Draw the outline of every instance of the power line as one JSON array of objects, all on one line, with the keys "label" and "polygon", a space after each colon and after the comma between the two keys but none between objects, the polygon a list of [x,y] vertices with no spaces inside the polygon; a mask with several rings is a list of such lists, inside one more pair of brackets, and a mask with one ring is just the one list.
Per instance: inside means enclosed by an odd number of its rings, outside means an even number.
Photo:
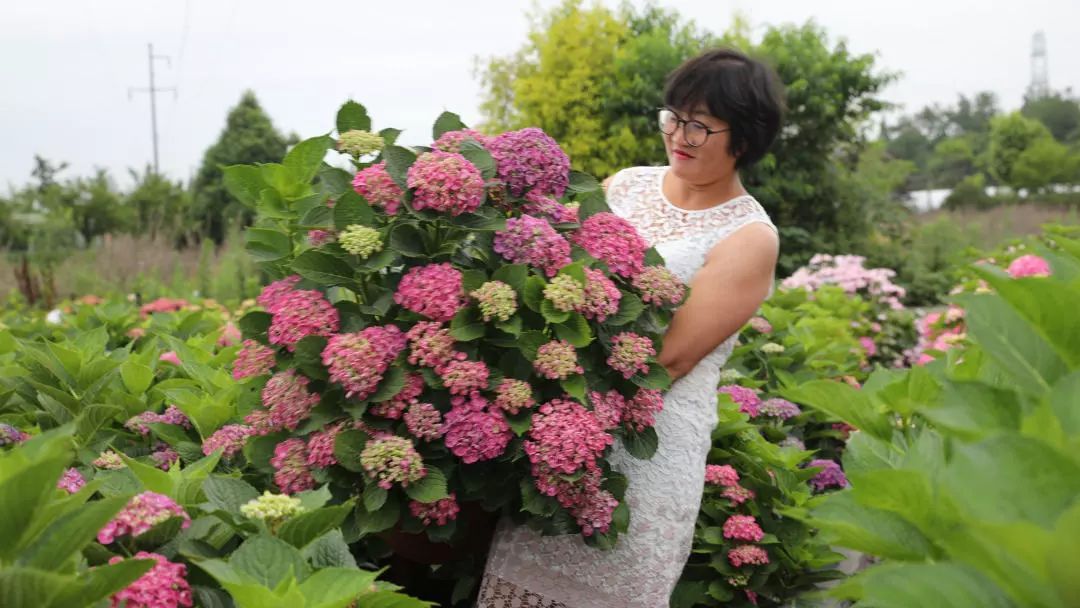
[{"label": "power line", "polygon": [[151,104],[151,117],[153,152],[153,167],[155,175],[159,173],[158,137],[156,111],[156,93],[161,92],[172,91],[175,99],[178,90],[174,87],[166,87],[158,88],[155,84],[155,59],[160,60],[165,60],[171,66],[171,62],[168,56],[154,54],[152,42],[148,46],[149,72],[149,80],[150,86],[147,88],[129,88],[129,100],[134,92],[144,92],[149,93]]}]

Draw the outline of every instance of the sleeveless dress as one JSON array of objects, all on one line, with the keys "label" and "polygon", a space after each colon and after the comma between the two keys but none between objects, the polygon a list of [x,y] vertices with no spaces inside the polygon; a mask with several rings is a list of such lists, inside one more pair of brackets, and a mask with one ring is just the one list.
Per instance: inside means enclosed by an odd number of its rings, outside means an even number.
[{"label": "sleeveless dress", "polygon": [[[655,418],[660,446],[651,460],[634,459],[617,440],[612,449],[612,465],[629,478],[626,499],[632,511],[628,533],[620,535],[615,549],[606,551],[586,546],[579,535],[543,536],[506,518],[498,523],[476,607],[481,608],[657,608],[669,606],[669,598],[689,556],[704,485],[706,458],[711,446],[711,433],[717,422],[716,393],[721,368],[731,353],[738,335],[733,335],[698,363],[691,372],[674,382],[664,397],[664,407]],[[705,256],[716,244],[743,226],[756,222],[775,227],[759,203],[748,194],[707,209],[688,211],[675,206],[664,196],[661,186],[667,167],[634,167],[617,173],[606,194],[612,211],[632,223],[647,242],[662,254],[670,270],[686,283],[704,263]]]}]

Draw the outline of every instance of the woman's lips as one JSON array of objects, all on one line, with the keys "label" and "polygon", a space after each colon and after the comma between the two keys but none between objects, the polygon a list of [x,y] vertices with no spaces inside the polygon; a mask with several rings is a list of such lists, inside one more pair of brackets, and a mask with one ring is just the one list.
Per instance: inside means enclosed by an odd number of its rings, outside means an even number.
[{"label": "woman's lips", "polygon": [[692,159],[695,157],[688,153],[681,150],[675,149],[677,150],[673,150],[673,154],[677,159],[684,160]]}]

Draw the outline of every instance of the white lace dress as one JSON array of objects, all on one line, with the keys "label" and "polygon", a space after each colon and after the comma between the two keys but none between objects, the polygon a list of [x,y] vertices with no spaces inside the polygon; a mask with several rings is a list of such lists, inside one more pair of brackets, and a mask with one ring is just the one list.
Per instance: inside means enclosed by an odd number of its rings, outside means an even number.
[{"label": "white lace dress", "polygon": [[[652,460],[638,460],[627,454],[618,441],[613,447],[612,464],[629,478],[626,499],[632,512],[628,531],[610,552],[586,546],[578,535],[544,536],[504,519],[496,531],[478,601],[477,608],[664,608],[690,554],[694,528],[702,496],[706,458],[711,445],[710,434],[716,423],[716,391],[720,370],[732,351],[737,336],[732,336],[706,357],[691,372],[674,383],[665,396],[663,409],[655,419],[660,445]],[[608,189],[608,202],[613,212],[631,222],[650,245],[655,246],[675,274],[687,283],[704,262],[708,250],[744,225],[757,222],[776,228],[758,202],[750,196],[743,196],[706,210],[689,211],[676,207],[662,194],[661,183],[667,167],[637,167],[619,172]]]}]

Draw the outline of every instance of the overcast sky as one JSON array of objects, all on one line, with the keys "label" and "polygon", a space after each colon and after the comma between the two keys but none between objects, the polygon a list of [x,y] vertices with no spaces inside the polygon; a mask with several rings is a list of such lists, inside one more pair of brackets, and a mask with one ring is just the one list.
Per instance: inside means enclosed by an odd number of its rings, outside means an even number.
[{"label": "overcast sky", "polygon": [[[142,167],[151,160],[150,111],[146,94],[128,95],[129,87],[148,87],[147,42],[172,60],[157,64],[157,86],[177,86],[179,95],[160,94],[158,104],[161,169],[175,178],[188,179],[224,125],[225,114],[247,88],[253,89],[279,129],[306,137],[331,130],[336,107],[351,96],[367,106],[378,128],[393,126],[407,130],[402,141],[422,144],[435,117],[445,108],[460,113],[467,123],[477,123],[480,88],[473,75],[474,57],[509,54],[523,44],[530,2],[510,0],[281,1],[277,0],[4,0],[0,16],[0,186],[28,181],[34,153],[72,164],[66,175],[87,174],[95,167],[105,167],[127,184],[127,167]],[[1080,0],[1029,0],[997,4],[988,0],[908,0],[902,3],[856,0],[671,0],[661,3],[717,33],[726,29],[739,11],[756,26],[814,19],[834,37],[846,39],[852,51],[877,53],[881,67],[902,72],[900,81],[888,89],[886,98],[913,111],[930,102],[952,102],[958,93],[995,90],[1006,108],[1016,108],[1030,79],[1031,34],[1042,29],[1047,37],[1051,88],[1080,90]],[[556,2],[540,0],[540,8]]]}]

